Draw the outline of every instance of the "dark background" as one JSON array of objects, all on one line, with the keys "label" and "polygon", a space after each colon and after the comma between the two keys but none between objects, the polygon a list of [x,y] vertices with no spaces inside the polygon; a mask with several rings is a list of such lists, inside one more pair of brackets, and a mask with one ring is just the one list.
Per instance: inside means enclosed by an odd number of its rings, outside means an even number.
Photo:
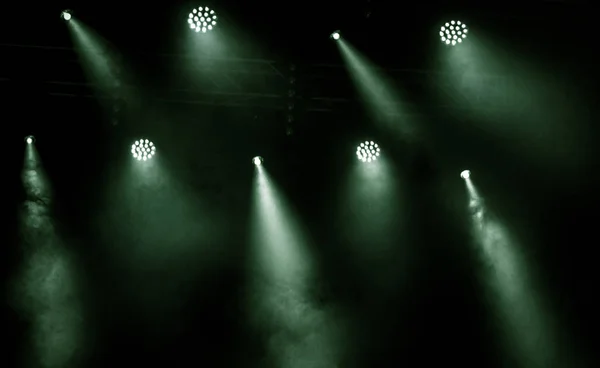
[{"label": "dark background", "polygon": [[[416,367],[449,364],[488,368],[506,359],[495,341],[495,322],[490,322],[478,274],[478,262],[470,246],[465,191],[457,173],[466,166],[478,174],[476,181],[488,204],[511,229],[541,273],[550,302],[567,328],[573,344],[592,356],[598,328],[595,259],[598,148],[570,175],[533,168],[483,130],[468,130],[456,116],[436,107],[433,96],[408,73],[398,79],[416,86],[410,97],[428,134],[419,142],[403,142],[373,129],[357,100],[337,49],[326,35],[339,28],[356,48],[384,68],[427,69],[435,66],[431,50],[439,45],[434,26],[453,14],[492,35],[529,61],[559,70],[578,86],[587,118],[585,122],[594,142],[598,133],[594,95],[598,51],[593,6],[577,1],[428,2],[344,1],[262,2],[219,1],[215,6],[221,16],[220,27],[227,28],[233,57],[269,60],[284,76],[268,75],[268,82],[256,88],[280,98],[254,99],[240,107],[227,98],[216,105],[191,103],[197,96],[173,92],[175,87],[166,88],[164,54],[181,55],[179,34],[187,32],[180,19],[188,13],[189,3],[175,1],[138,4],[112,1],[72,1],[67,4],[53,2],[6,4],[0,30],[0,95],[2,103],[4,186],[2,259],[3,281],[12,278],[20,259],[17,212],[23,200],[20,177],[24,135],[35,134],[40,155],[56,193],[54,217],[81,263],[85,303],[89,309],[94,347],[84,366],[140,365],[268,367],[264,345],[244,319],[241,307],[253,168],[249,160],[258,153],[266,158],[269,169],[319,245],[316,250],[325,280],[319,283],[321,301],[345,307],[357,327],[356,336],[348,339],[340,367]],[[206,269],[205,283],[193,287],[183,308],[184,326],[159,338],[149,338],[144,324],[131,317],[139,312],[112,286],[128,276],[128,270],[113,270],[91,223],[100,216],[98,194],[110,179],[111,168],[128,159],[121,151],[139,134],[152,136],[176,174],[213,209],[227,214],[232,229],[216,248],[228,250],[226,260]],[[377,139],[396,163],[411,195],[405,210],[410,213],[413,241],[419,252],[407,290],[379,295],[354,273],[360,260],[348,258],[344,251],[343,223],[333,231],[332,208],[336,192],[353,163],[352,148],[365,134]],[[63,87],[46,81],[86,81],[73,51],[13,46],[73,47],[69,33],[59,18],[62,8],[70,8],[123,54],[144,92],[137,102],[115,99],[125,107],[109,114],[85,86]],[[11,367],[29,348],[24,338],[31,327],[8,302],[4,312],[5,359]],[[297,92],[292,135],[286,135],[290,64],[296,65]],[[133,114],[122,113],[132,104],[144,107]],[[340,99],[347,102],[315,102],[314,97]],[[161,275],[148,275],[144,282],[159,282]],[[241,61],[242,68],[258,68]]]}]

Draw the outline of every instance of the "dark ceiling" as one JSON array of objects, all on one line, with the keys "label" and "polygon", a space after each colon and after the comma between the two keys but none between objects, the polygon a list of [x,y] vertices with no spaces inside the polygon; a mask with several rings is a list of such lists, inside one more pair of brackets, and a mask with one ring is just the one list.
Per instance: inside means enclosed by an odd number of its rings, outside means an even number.
[{"label": "dark ceiling", "polygon": [[[190,35],[183,22],[193,1],[142,2],[74,0],[64,2],[14,3],[3,5],[4,17],[0,25],[0,93],[4,143],[0,151],[8,168],[4,176],[8,204],[4,207],[9,245],[16,243],[17,211],[22,195],[23,136],[34,133],[38,138],[37,147],[56,192],[56,214],[75,242],[92,286],[86,295],[97,329],[99,366],[115,366],[120,359],[139,366],[139,355],[151,366],[155,349],[169,367],[171,357],[232,362],[229,366],[268,368],[261,360],[262,348],[236,312],[240,280],[239,258],[212,267],[220,268],[188,302],[185,322],[199,333],[187,330],[177,337],[144,344],[145,332],[131,306],[117,304],[131,296],[113,296],[114,284],[136,272],[114,270],[106,259],[97,260],[92,250],[104,249],[89,224],[101,218],[99,193],[111,182],[114,168],[130,159],[125,149],[137,135],[153,136],[174,175],[204,201],[210,210],[227,215],[228,237],[218,248],[235,248],[240,256],[246,236],[253,168],[249,160],[258,152],[267,159],[269,170],[323,247],[318,250],[333,289],[320,299],[348,305],[362,335],[355,343],[366,351],[361,361],[346,361],[338,367],[425,367],[428,363],[409,365],[403,357],[433,363],[491,368],[500,350],[486,339],[490,334],[477,282],[472,278],[474,255],[463,246],[467,241],[464,188],[456,173],[467,165],[478,172],[479,183],[500,216],[508,219],[517,236],[532,244],[529,250],[547,276],[551,295],[583,341],[589,341],[597,333],[596,260],[592,257],[597,215],[597,147],[573,176],[564,177],[559,169],[543,170],[517,155],[527,149],[485,130],[475,120],[451,114],[437,106],[425,86],[436,66],[431,51],[438,46],[437,25],[452,15],[468,21],[472,28],[496,36],[499,45],[544,66],[580,89],[592,142],[598,137],[594,96],[597,53],[594,8],[583,1],[290,1],[273,2],[224,0],[213,3],[221,16],[220,28],[231,49],[226,58],[203,58],[202,73],[236,77],[237,85],[208,84],[193,93],[181,91],[189,67],[167,68],[186,58],[181,34]],[[330,218],[338,188],[352,164],[347,158],[357,140],[376,136],[406,179],[409,198],[405,204],[420,251],[416,275],[408,296],[390,292],[374,302],[357,303],[363,295],[378,295],[376,290],[358,280],[354,267],[363,267],[344,253],[343,224],[336,229]],[[339,28],[355,47],[387,70],[389,77],[407,88],[415,113],[428,117],[422,123],[432,133],[418,142],[407,142],[375,130],[366,116],[337,49],[327,35]],[[98,100],[89,85],[59,12],[67,7],[112,44],[125,58],[139,94],[127,95],[129,84]],[[297,97],[293,135],[286,135],[290,81],[295,74]],[[22,255],[17,246],[6,249],[6,276],[12,276]],[[24,322],[9,310],[10,332],[22,333]],[[243,92],[233,97],[222,97],[236,87]],[[113,303],[109,313],[94,306]]]}]

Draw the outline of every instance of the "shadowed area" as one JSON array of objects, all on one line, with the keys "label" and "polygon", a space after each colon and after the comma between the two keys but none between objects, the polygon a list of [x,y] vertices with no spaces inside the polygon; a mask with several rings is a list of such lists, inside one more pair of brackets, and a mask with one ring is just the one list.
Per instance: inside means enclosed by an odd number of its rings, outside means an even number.
[{"label": "shadowed area", "polygon": [[[420,367],[457,365],[465,367],[588,368],[598,359],[594,343],[598,324],[594,247],[598,192],[598,139],[593,7],[579,1],[509,1],[499,5],[466,1],[416,3],[401,7],[389,1],[248,3],[229,0],[208,4],[175,1],[129,6],[110,0],[72,4],[70,21],[60,17],[64,3],[8,4],[0,30],[0,96],[3,102],[4,205],[0,261],[5,291],[2,318],[6,367],[80,368],[124,366],[301,368]],[[457,45],[443,43],[439,32],[454,19],[468,25],[469,35]],[[193,10],[209,5],[219,21],[205,33],[191,29],[188,21],[205,22]]]}]

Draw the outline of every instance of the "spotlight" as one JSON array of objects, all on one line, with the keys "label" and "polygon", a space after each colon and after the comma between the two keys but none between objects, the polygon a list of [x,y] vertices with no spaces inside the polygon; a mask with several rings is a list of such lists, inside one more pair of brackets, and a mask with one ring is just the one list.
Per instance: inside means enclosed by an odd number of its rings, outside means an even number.
[{"label": "spotlight", "polygon": [[340,38],[340,31],[337,31],[333,32],[330,36],[331,39],[335,40],[339,40]]},{"label": "spotlight", "polygon": [[25,142],[28,144],[33,144],[35,141],[35,137],[31,135],[25,137]]},{"label": "spotlight", "polygon": [[358,146],[356,152],[358,159],[364,162],[370,162],[375,161],[380,154],[380,150],[379,146],[372,141],[365,141]]},{"label": "spotlight", "polygon": [[61,14],[61,18],[66,21],[69,21],[72,17],[71,11],[69,10],[64,10]]},{"label": "spotlight", "polygon": [[213,10],[206,7],[199,7],[193,9],[191,13],[189,13],[188,20],[189,27],[196,32],[200,32],[205,33],[211,30],[216,26],[217,22],[217,16]]},{"label": "spotlight", "polygon": [[147,139],[141,139],[136,141],[132,146],[131,151],[133,157],[140,161],[146,161],[150,159],[155,155],[156,151],[156,147],[152,142]]},{"label": "spotlight", "polygon": [[439,33],[441,38],[441,41],[448,45],[454,46],[459,43],[462,43],[467,36],[468,30],[467,26],[463,23],[459,21],[452,21],[445,23],[441,28]]},{"label": "spotlight", "polygon": [[465,180],[470,178],[470,172],[469,170],[465,170],[461,172],[460,177]]},{"label": "spotlight", "polygon": [[254,165],[259,166],[264,162],[262,161],[264,161],[262,157],[258,156],[254,157],[252,161]]}]

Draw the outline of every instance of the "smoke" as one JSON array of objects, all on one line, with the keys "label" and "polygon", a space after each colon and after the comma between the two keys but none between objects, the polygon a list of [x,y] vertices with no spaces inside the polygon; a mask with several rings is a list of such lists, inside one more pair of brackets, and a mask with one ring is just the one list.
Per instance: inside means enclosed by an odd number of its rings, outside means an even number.
[{"label": "smoke", "polygon": [[21,209],[20,223],[21,231],[21,247],[23,259],[20,269],[11,286],[12,301],[21,318],[29,324],[27,346],[24,350],[27,354],[24,358],[26,366],[46,368],[66,368],[76,366],[82,334],[82,321],[81,308],[75,283],[76,276],[73,271],[73,261],[64,247],[57,233],[50,211],[51,194],[46,180],[34,153],[30,147],[22,176],[26,197]]},{"label": "smoke", "polygon": [[320,302],[304,288],[288,284],[263,283],[254,295],[256,299],[252,309],[255,314],[255,321],[258,329],[262,330],[268,352],[267,361],[275,366],[283,368],[301,368],[338,367],[340,361],[341,319],[334,307]]},{"label": "smoke", "polygon": [[479,228],[480,242],[488,268],[489,287],[492,294],[492,302],[497,309],[495,314],[498,319],[498,325],[505,336],[508,350],[516,355],[515,358],[522,367],[545,367],[552,366],[552,362],[556,362],[561,349],[557,343],[555,320],[544,302],[544,298],[536,284],[531,278],[533,265],[524,258],[519,245],[510,238],[507,229],[494,220],[475,215],[473,217]]},{"label": "smoke", "polygon": [[82,318],[74,281],[74,276],[70,266],[70,261],[65,253],[57,249],[55,244],[45,244],[28,254],[21,274],[14,286],[14,295],[19,312],[30,325],[30,351],[34,353],[27,357],[31,366],[48,368],[71,367],[77,354],[82,330]]}]

